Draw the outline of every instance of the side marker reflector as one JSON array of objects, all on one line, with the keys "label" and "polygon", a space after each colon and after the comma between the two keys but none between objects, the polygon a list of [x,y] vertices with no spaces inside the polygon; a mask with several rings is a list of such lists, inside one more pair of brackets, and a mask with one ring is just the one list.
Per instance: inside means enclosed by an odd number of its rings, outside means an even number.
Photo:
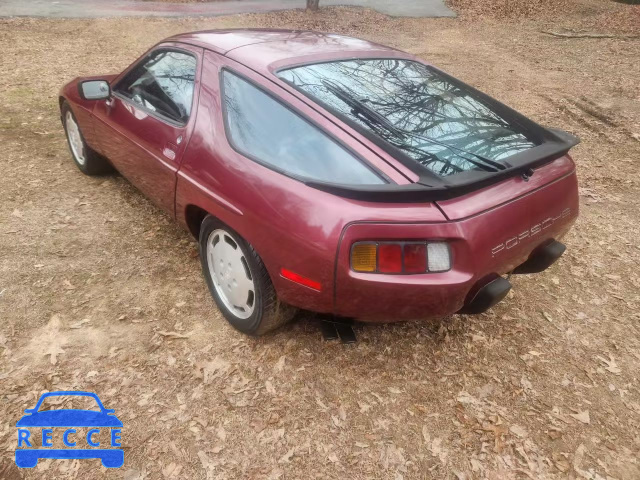
[{"label": "side marker reflector", "polygon": [[320,283],[300,275],[282,267],[280,272],[281,276],[287,279],[299,284],[313,289],[321,292],[321,285]]}]

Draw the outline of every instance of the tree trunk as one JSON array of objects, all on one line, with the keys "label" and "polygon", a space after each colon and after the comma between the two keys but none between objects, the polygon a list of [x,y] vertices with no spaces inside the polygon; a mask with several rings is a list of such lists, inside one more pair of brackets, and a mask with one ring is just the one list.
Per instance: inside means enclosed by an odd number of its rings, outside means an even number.
[{"label": "tree trunk", "polygon": [[306,6],[307,10],[313,11],[317,11],[319,8],[319,0],[306,0]]}]

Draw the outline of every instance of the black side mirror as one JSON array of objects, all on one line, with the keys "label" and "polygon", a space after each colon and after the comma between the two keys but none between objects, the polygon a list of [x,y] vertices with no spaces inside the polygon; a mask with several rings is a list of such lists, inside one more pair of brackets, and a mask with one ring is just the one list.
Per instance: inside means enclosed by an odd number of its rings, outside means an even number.
[{"label": "black side mirror", "polygon": [[111,92],[109,83],[104,80],[88,80],[80,83],[78,87],[80,96],[85,100],[105,100],[111,98]]}]

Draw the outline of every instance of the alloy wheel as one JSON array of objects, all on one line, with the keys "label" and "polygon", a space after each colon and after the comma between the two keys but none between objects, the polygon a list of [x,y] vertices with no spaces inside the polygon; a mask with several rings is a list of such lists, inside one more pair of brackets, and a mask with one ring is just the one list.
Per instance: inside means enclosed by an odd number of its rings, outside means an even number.
[{"label": "alloy wheel", "polygon": [[74,159],[81,165],[84,166],[86,161],[84,143],[78,126],[71,112],[67,110],[65,121],[67,135]]},{"label": "alloy wheel", "polygon": [[220,299],[231,313],[240,319],[245,319],[251,316],[255,307],[256,288],[246,259],[243,252],[238,243],[229,232],[222,229],[216,229],[208,236],[206,257],[210,275],[217,293]]}]

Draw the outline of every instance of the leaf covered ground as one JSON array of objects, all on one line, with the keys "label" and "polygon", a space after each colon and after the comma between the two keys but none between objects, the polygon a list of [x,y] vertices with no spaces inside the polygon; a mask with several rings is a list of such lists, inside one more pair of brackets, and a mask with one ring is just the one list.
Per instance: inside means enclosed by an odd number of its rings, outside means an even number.
[{"label": "leaf covered ground", "polygon": [[[0,145],[0,419],[0,478],[120,478],[133,479],[230,478],[387,478],[516,479],[525,478],[640,479],[640,389],[637,377],[640,365],[639,180],[640,137],[639,40],[626,37],[629,27],[595,21],[596,16],[630,17],[637,7],[594,1],[594,10],[555,18],[501,21],[470,16],[454,19],[394,19],[366,10],[330,8],[311,15],[301,11],[208,19],[0,20]],[[75,76],[119,71],[155,42],[180,31],[226,27],[308,28],[359,36],[415,53],[546,125],[567,129],[583,139],[574,152],[580,182],[581,217],[566,239],[568,251],[558,264],[540,275],[517,277],[508,300],[481,316],[456,316],[429,322],[357,327],[358,343],[352,346],[323,342],[316,324],[304,313],[290,326],[258,340],[241,335],[226,324],[212,302],[200,274],[195,242],[121,177],[86,178],[72,165],[58,117],[58,87]],[[124,422],[125,471],[103,469],[97,461],[42,461],[36,469],[19,471],[13,463],[17,420],[45,390],[93,390]],[[588,31],[621,35],[615,38],[564,39],[543,31]]]}]

